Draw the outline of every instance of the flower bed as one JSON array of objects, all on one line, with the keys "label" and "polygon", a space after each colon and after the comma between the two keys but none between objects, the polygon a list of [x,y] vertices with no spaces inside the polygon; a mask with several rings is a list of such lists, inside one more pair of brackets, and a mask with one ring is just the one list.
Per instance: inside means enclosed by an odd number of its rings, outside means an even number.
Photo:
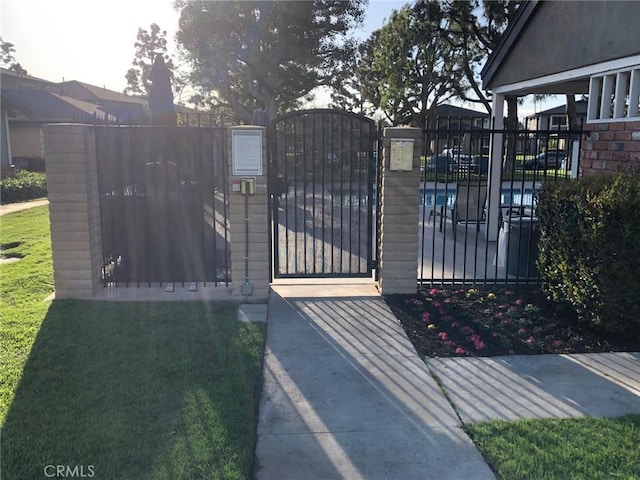
[{"label": "flower bed", "polygon": [[565,353],[584,353],[614,351],[640,351],[640,338],[607,335],[580,323],[572,312],[560,309],[546,299],[543,293],[534,285],[488,288],[422,288],[417,295],[387,295],[385,299],[405,330],[409,338],[420,355],[426,357],[475,356],[493,356],[523,354]]}]

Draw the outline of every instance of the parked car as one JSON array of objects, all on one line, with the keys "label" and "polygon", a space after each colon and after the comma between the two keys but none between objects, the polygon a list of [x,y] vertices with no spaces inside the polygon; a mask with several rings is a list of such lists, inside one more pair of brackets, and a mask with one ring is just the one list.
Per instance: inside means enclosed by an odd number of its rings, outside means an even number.
[{"label": "parked car", "polygon": [[474,158],[470,155],[464,154],[461,147],[453,147],[451,148],[445,148],[441,154],[448,156],[452,159],[452,164],[450,170],[451,172],[462,171],[466,171],[470,170]]},{"label": "parked car", "polygon": [[566,153],[559,151],[549,151],[547,152],[541,153],[532,158],[528,158],[523,161],[523,169],[558,169],[562,167],[564,161],[566,161],[567,157]]},{"label": "parked car", "polygon": [[425,171],[429,172],[442,173],[451,173],[453,170],[453,160],[451,156],[445,155],[438,155],[436,154],[431,157],[425,166]]}]

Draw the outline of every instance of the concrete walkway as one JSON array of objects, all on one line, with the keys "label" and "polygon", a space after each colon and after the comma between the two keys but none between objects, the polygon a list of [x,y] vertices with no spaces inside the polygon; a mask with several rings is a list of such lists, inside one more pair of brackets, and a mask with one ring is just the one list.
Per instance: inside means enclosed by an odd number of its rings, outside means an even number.
[{"label": "concrete walkway", "polygon": [[269,304],[264,387],[260,410],[256,456],[256,478],[260,480],[410,479],[495,479],[493,474],[461,427],[459,419],[413,348],[397,321],[373,286],[345,286],[333,287],[319,285],[306,287],[274,287]]},{"label": "concrete walkway", "polygon": [[[496,478],[459,425],[497,419],[597,416],[616,416],[640,412],[640,353],[520,356],[485,358],[420,359],[397,321],[373,286],[356,285],[275,286],[269,302],[264,387],[260,409],[256,455],[256,480],[303,479],[407,479],[492,479]],[[456,408],[456,413],[433,379],[431,371],[438,377]]]},{"label": "concrete walkway", "polygon": [[47,199],[39,199],[25,202],[13,203],[4,205],[0,205],[0,216],[10,213],[27,209],[43,205],[47,205],[49,203]]}]

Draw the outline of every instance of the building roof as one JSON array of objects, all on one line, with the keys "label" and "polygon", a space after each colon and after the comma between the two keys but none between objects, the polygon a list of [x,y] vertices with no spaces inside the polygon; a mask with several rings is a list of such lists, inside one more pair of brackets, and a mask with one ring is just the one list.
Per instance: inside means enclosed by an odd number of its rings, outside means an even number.
[{"label": "building roof", "polygon": [[589,90],[589,78],[593,73],[610,69],[607,65],[615,65],[617,60],[640,57],[640,2],[633,2],[609,0],[589,1],[564,1],[560,2],[529,0],[522,3],[509,22],[508,27],[483,67],[481,73],[483,89],[508,95],[547,94],[586,94]]},{"label": "building roof", "polygon": [[[538,116],[555,115],[564,115],[566,112],[566,103],[558,106],[530,115],[526,118],[534,118]],[[576,113],[579,115],[586,115],[588,102],[587,100],[577,100],[576,103]]]},{"label": "building roof", "polygon": [[509,21],[508,26],[495,49],[490,54],[481,71],[481,75],[483,87],[485,90],[505,57],[527,24],[529,19],[538,5],[538,0],[525,0],[518,8],[515,13],[513,18]]},{"label": "building roof", "polygon": [[139,105],[147,105],[148,101],[143,98],[122,93],[93,85],[83,82],[72,80],[57,84],[60,93],[65,96],[92,98],[99,101],[105,101],[127,103],[131,103]]},{"label": "building roof", "polygon": [[22,75],[8,69],[0,67],[0,86],[3,88],[32,87],[43,88],[54,86],[56,83],[29,75]]},{"label": "building roof", "polygon": [[67,97],[45,90],[21,88],[17,89],[1,89],[2,102],[9,112],[10,118],[43,122],[70,122],[85,121],[90,117],[96,116],[111,121],[116,121],[115,117],[108,115],[95,104]]},{"label": "building roof", "polygon": [[464,108],[448,104],[441,104],[436,107],[436,115],[442,117],[465,117],[482,118],[489,117],[488,113]]}]

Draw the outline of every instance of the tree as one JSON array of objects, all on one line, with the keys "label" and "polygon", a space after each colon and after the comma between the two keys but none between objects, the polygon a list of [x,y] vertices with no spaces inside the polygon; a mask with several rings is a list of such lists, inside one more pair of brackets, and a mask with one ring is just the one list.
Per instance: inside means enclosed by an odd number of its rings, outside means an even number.
[{"label": "tree", "polygon": [[148,77],[157,54],[162,55],[169,70],[171,75],[171,81],[174,94],[177,98],[184,87],[186,83],[186,79],[176,74],[176,69],[173,61],[171,57],[167,52],[167,46],[166,31],[161,29],[157,24],[153,23],[148,30],[139,27],[135,45],[134,43],[135,51],[132,67],[126,73],[127,86],[123,91],[127,93],[148,96],[150,84]]},{"label": "tree", "polygon": [[16,61],[14,56],[15,54],[15,48],[14,44],[4,41],[0,36],[0,62],[2,66],[20,75],[26,75],[27,73],[26,69],[23,68],[21,64]]},{"label": "tree", "polygon": [[177,8],[181,11],[177,38],[183,56],[192,69],[191,80],[204,91],[215,91],[214,102],[234,108],[244,119],[249,119],[256,108],[266,110],[270,118],[296,105],[299,100],[317,87],[332,85],[349,58],[353,57],[356,42],[347,35],[362,20],[364,0],[333,1],[329,0],[299,1],[261,1],[219,2],[178,0]]},{"label": "tree", "polygon": [[379,30],[373,31],[370,37],[358,46],[350,68],[342,71],[338,82],[331,93],[331,108],[339,108],[369,116],[374,114],[377,107],[380,103],[380,76],[373,66],[375,48],[378,43]]},{"label": "tree", "polygon": [[[370,88],[368,93],[372,102],[379,101],[378,105],[393,124],[408,123],[424,128],[435,113],[435,107],[454,96],[456,85],[464,82],[463,71],[456,62],[450,61],[456,54],[454,48],[439,35],[442,18],[437,8],[413,8],[407,5],[399,11],[394,11],[388,23],[376,34],[377,38],[373,52],[371,79],[378,82],[378,91]],[[423,7],[433,3],[437,7],[437,2],[424,2]]]},{"label": "tree", "polygon": [[[441,35],[458,52],[454,60],[464,72],[465,82],[455,87],[457,96],[464,101],[482,104],[488,113],[491,114],[491,101],[489,96],[482,90],[479,72],[482,64],[496,47],[510,20],[522,1],[506,0],[445,0],[437,4],[422,1],[416,4],[417,9],[434,11],[439,8],[444,19],[442,24]],[[509,117],[517,122],[517,100],[507,100]]]}]

